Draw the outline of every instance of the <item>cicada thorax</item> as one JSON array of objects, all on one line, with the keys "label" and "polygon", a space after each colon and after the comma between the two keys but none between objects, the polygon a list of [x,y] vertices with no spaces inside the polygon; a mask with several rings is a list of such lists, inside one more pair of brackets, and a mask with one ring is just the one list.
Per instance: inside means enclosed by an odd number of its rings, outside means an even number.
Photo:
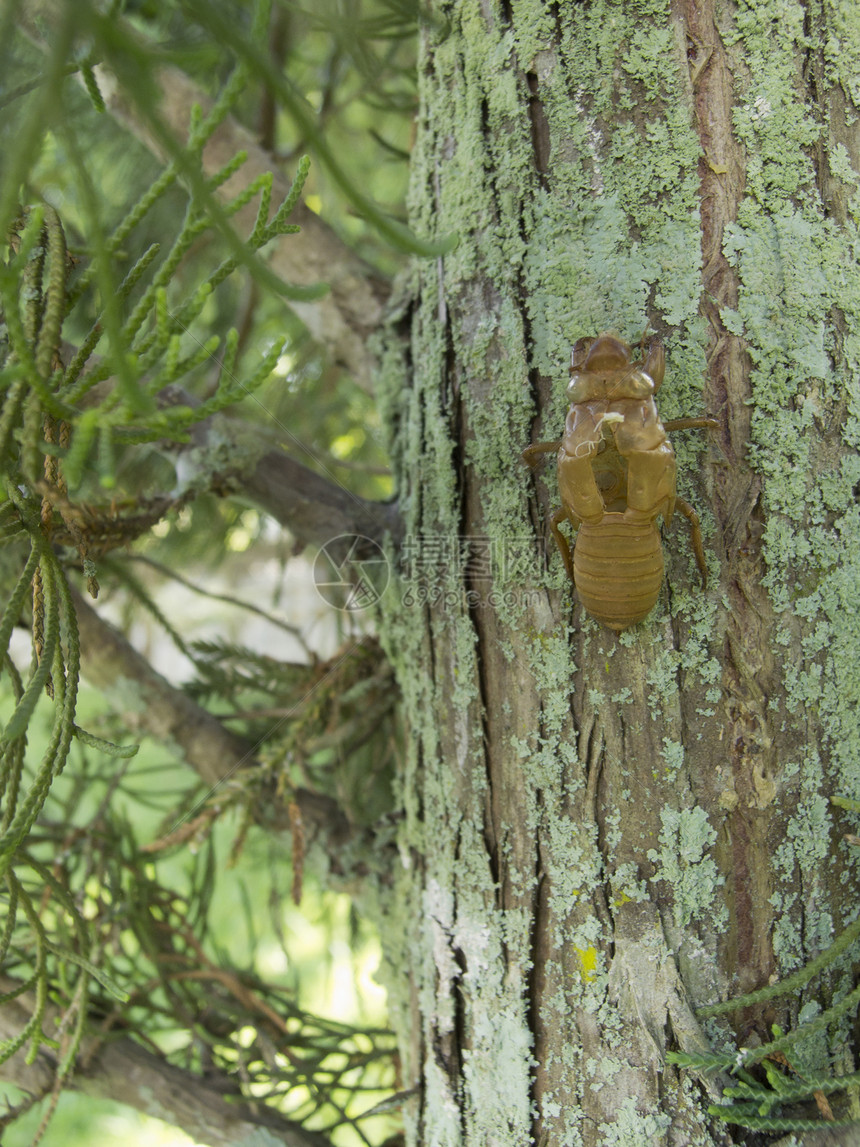
[{"label": "cicada thorax", "polygon": [[600,494],[605,512],[623,512],[627,507],[627,479],[628,469],[626,460],[619,454],[610,428],[606,426],[596,453],[591,460],[591,467],[597,488]]}]

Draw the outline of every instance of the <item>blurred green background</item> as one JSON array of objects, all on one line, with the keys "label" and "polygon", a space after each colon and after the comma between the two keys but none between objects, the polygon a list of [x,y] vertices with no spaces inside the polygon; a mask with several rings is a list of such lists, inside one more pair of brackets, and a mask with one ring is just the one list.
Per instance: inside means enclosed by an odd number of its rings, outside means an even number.
[{"label": "blurred green background", "polygon": [[[328,879],[326,857],[310,848],[304,864],[300,905],[293,902],[295,867],[288,834],[262,823],[254,792],[231,798],[189,838],[147,854],[141,848],[215,805],[189,767],[146,737],[137,757],[118,761],[76,741],[25,847],[67,887],[92,931],[105,972],[133,995],[123,1020],[190,1068],[212,1051],[170,1012],[175,1003],[158,985],[150,908],[161,903],[176,937],[184,920],[211,966],[258,979],[266,998],[294,1009],[299,1027],[329,1020],[326,1038],[366,1060],[357,1075],[333,1052],[332,1098],[355,1116],[397,1089],[394,1043],[385,1030],[385,993],[373,978],[381,950],[370,913]],[[158,669],[254,741],[264,738],[261,772],[289,795],[290,786],[307,785],[347,805],[359,825],[385,822],[395,750],[394,688],[373,642],[372,620],[334,612],[313,593],[312,556],[295,557],[292,540],[261,513],[241,502],[202,494],[97,565],[102,589],[97,608],[125,628]],[[312,157],[303,199],[385,279],[406,264],[355,205],[362,196],[393,221],[405,221],[409,155],[417,106],[415,50],[424,10],[407,0],[262,4],[240,1],[217,6],[242,35],[255,35],[314,120],[311,135],[252,75],[231,110],[257,137],[289,180],[302,154]],[[93,102],[78,77],[102,61],[87,20],[106,9],[90,0],[69,0],[45,11],[73,10],[80,33],[58,46],[56,24],[13,1],[0,11],[0,144],[6,157],[4,204],[48,202],[60,213],[76,274],[101,256],[93,235],[94,212],[108,237],[164,167],[140,139]],[[358,496],[383,500],[393,494],[377,405],[340,364],[331,363],[290,308],[240,268],[210,295],[194,323],[194,339],[239,332],[238,373],[282,345],[275,367],[253,396],[238,401],[229,412],[273,448],[287,449],[303,464],[331,475]],[[146,68],[175,66],[214,98],[236,66],[231,50],[206,22],[204,4],[130,2],[107,9],[117,28],[116,59],[135,42]],[[177,481],[173,452],[157,439],[128,447],[94,442],[75,498],[119,502],[170,491]],[[46,1146],[186,1143],[184,1135],[123,1107],[65,1092],[41,1141]],[[114,254],[113,281],[117,283],[154,242],[169,246],[181,225],[189,196],[180,181],[159,198]],[[181,260],[169,289],[178,300],[194,290],[226,255],[223,239],[205,230]],[[83,685],[75,723],[123,745],[132,739],[98,692]],[[92,287],[83,292],[63,325],[67,361],[100,314],[104,301]],[[298,1086],[288,1089],[280,1108],[316,1127],[339,1121],[319,1097]],[[397,1131],[397,1116],[381,1115],[332,1132],[336,1144],[380,1143]],[[23,787],[31,782],[49,735],[52,704],[45,696],[30,724]],[[346,640],[355,654],[327,691],[304,706],[310,680]],[[30,1144],[45,1110],[45,1100],[2,1131],[4,1147]],[[0,589],[13,585],[25,553],[14,538],[0,552]],[[10,646],[12,659],[26,680],[32,658],[25,617]],[[202,399],[212,393],[215,364],[203,362],[182,384]],[[71,941],[71,924],[46,896],[41,909],[44,928]],[[24,933],[12,944],[11,972],[26,977],[34,956]],[[222,1067],[241,1044],[257,1037],[242,1027],[224,1034],[217,1052]],[[375,724],[351,745],[337,739],[338,728],[360,724],[362,713]],[[314,154],[317,137],[337,158],[349,188]],[[7,674],[2,674],[0,713],[6,719],[14,707]],[[44,85],[61,84],[62,97],[38,111]],[[164,575],[165,569],[217,596],[195,594]],[[27,886],[36,904],[41,888],[31,868]],[[258,610],[252,615],[224,598],[244,599]],[[96,986],[95,1003],[108,1008],[108,996]],[[287,720],[270,714],[278,704],[293,715]],[[3,1085],[9,1105],[23,1097]]]}]

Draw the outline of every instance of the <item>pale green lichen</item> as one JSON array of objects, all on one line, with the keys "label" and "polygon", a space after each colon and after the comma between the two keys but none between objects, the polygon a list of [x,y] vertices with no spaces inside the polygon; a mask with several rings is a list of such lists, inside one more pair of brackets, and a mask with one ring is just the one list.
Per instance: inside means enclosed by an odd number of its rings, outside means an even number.
[{"label": "pale green lichen", "polygon": [[[774,934],[774,950],[786,971],[800,964],[798,953],[804,950],[820,951],[826,949],[833,939],[834,923],[827,903],[814,903],[820,899],[813,891],[821,881],[821,874],[826,872],[830,850],[831,816],[829,801],[819,792],[821,764],[816,753],[811,753],[799,767],[789,761],[785,771],[790,775],[799,771],[801,796],[797,813],[789,821],[785,837],[775,850],[772,859],[773,870],[780,880],[780,885],[770,898],[778,916]],[[809,893],[805,895],[803,887],[797,880],[797,871],[819,873]],[[790,912],[799,902],[802,906],[802,929]]]},{"label": "pale green lichen", "polygon": [[657,867],[652,881],[668,881],[672,889],[674,901],[674,920],[677,928],[685,928],[693,920],[724,912],[717,899],[717,892],[724,880],[708,851],[716,841],[717,836],[703,808],[679,809],[665,808],[661,810],[660,850],[649,850],[648,857]]},{"label": "pale green lichen", "polygon": [[684,756],[685,752],[683,743],[675,741],[668,737],[663,737],[662,742],[663,747],[661,754],[665,762],[667,767],[672,773],[676,773],[680,771],[684,764]]},{"label": "pale green lichen", "polygon": [[603,1147],[642,1147],[645,1143],[656,1147],[665,1142],[665,1134],[672,1122],[670,1116],[639,1112],[634,1097],[626,1097],[618,1106],[614,1120],[605,1127],[602,1140]]},{"label": "pale green lichen", "polygon": [[502,1143],[519,1141],[523,1133],[522,1095],[528,1093],[533,1062],[531,1055],[531,1035],[523,1024],[518,1002],[512,1009],[498,1012],[483,1010],[474,1029],[474,1046],[464,1052],[463,1074],[475,1099],[495,1089],[498,1097],[491,1109],[474,1103],[469,1114],[476,1142],[491,1143],[495,1141]]},{"label": "pale green lichen", "polygon": [[[751,355],[754,404],[752,460],[764,479],[766,582],[775,606],[787,618],[784,632],[775,634],[776,645],[792,651],[782,665],[789,714],[803,741],[812,723],[821,730],[817,753],[814,744],[804,767],[802,797],[773,859],[786,884],[773,943],[784,967],[796,965],[829,909],[824,896],[805,903],[803,932],[788,914],[796,898],[790,889],[821,881],[821,868],[830,847],[830,815],[825,798],[834,781],[826,777],[823,753],[829,757],[845,791],[860,791],[860,675],[857,669],[860,520],[854,494],[858,473],[860,345],[854,332],[860,323],[860,273],[850,252],[857,244],[856,216],[841,223],[826,215],[811,162],[811,145],[822,146],[832,176],[844,182],[848,203],[855,197],[858,177],[842,144],[830,144],[820,125],[798,101],[795,80],[797,47],[804,42],[801,7],[773,2],[743,9],[739,25],[751,66],[736,124],[752,158],[748,166],[748,196],[726,238],[726,250],[742,283],[736,313],[726,316],[732,330],[742,332]],[[841,405],[848,415],[841,419],[845,453],[820,454],[819,432],[835,427]],[[856,82],[848,63],[833,56],[827,66],[846,91]],[[844,4],[829,9],[830,29],[844,28]],[[795,618],[801,622],[800,657]]]},{"label": "pale green lichen", "polygon": [[[804,662],[786,665],[789,705],[801,723],[816,711],[824,720],[830,746],[846,779],[857,783],[857,689],[855,616],[858,578],[850,555],[857,552],[858,532],[851,487],[844,459],[835,471],[806,478],[817,466],[808,449],[838,380],[829,378],[828,356],[834,347],[828,329],[834,309],[847,307],[850,325],[856,320],[858,289],[854,263],[843,254],[853,240],[822,220],[815,201],[808,146],[817,136],[817,126],[798,107],[794,89],[794,53],[802,35],[800,6],[769,19],[767,4],[742,9],[740,25],[753,77],[737,122],[754,155],[747,168],[751,192],[775,218],[744,204],[736,230],[729,230],[727,249],[737,265],[742,285],[738,312],[723,314],[730,329],[747,337],[755,365],[756,404],[761,413],[754,418],[755,462],[766,478],[767,521],[766,552],[771,568],[769,584],[777,607],[810,619],[803,643]],[[824,774],[817,768],[805,810],[793,821],[776,859],[787,878],[816,870],[828,841],[829,821],[820,796]],[[785,915],[779,920],[776,944],[781,959],[801,949]],[[856,173],[849,171],[845,149],[834,150],[830,171],[856,186]],[[847,513],[835,531],[827,528],[825,511]],[[800,193],[802,204],[778,208],[779,195]],[[797,572],[805,570],[811,586],[798,596]],[[857,433],[848,422],[845,441],[854,445]],[[845,344],[856,365],[856,347],[849,336]],[[854,420],[856,409],[850,386],[847,401]],[[787,630],[784,644],[794,647]]]},{"label": "pale green lichen", "polygon": [[434,1141],[441,1147],[458,1147],[461,1143],[461,1115],[459,1097],[453,1094],[448,1077],[430,1054],[423,1065],[423,1083],[425,1090],[425,1101],[433,1115],[433,1129]]},{"label": "pale green lichen", "polygon": [[638,867],[631,862],[619,865],[610,875],[610,884],[613,908],[617,909],[627,902],[641,902],[649,899],[649,893],[646,881],[640,877]]},{"label": "pale green lichen", "polygon": [[602,1088],[612,1084],[623,1069],[624,1065],[620,1061],[607,1058],[599,1059],[587,1058],[583,1065],[584,1072],[590,1081],[590,1085],[593,1090],[598,1091]]}]

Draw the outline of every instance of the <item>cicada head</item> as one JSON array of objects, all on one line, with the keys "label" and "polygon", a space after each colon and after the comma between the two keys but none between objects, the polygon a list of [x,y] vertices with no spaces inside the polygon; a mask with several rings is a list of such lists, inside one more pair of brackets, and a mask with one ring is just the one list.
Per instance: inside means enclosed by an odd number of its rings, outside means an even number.
[{"label": "cicada head", "polygon": [[568,398],[572,404],[590,400],[611,398],[616,390],[621,397],[625,396],[624,382],[630,370],[630,347],[613,332],[604,332],[596,337],[590,337],[579,339],[572,349],[571,357],[570,378],[567,390]]},{"label": "cicada head", "polygon": [[591,344],[582,365],[583,370],[595,373],[606,373],[622,370],[630,363],[631,347],[612,332],[602,332]]},{"label": "cicada head", "polygon": [[570,374],[585,371],[591,373],[603,373],[622,369],[629,364],[631,351],[629,346],[613,332],[602,332],[600,335],[580,338],[574,345],[571,352]]}]

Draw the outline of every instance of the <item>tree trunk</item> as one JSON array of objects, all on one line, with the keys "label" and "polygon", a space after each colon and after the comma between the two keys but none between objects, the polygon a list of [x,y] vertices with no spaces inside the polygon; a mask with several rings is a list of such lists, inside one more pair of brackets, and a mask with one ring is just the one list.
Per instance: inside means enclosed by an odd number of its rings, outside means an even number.
[{"label": "tree trunk", "polygon": [[[392,422],[406,533],[399,603],[389,589],[385,639],[400,678],[413,736],[404,778],[398,895],[386,926],[392,1011],[403,1037],[405,1085],[419,1088],[408,1117],[408,1142],[422,1145],[727,1144],[728,1128],[706,1112],[720,1086],[665,1063],[666,1051],[708,1047],[693,1008],[765,985],[823,951],[856,910],[844,816],[828,806],[831,794],[858,796],[860,597],[858,569],[858,275],[853,256],[859,141],[856,35],[833,7],[758,0],[736,7],[693,0],[555,5],[464,1],[425,26],[419,70],[421,99],[412,191],[413,224],[419,234],[459,233],[453,254],[415,267],[409,306],[391,325],[380,392]],[[519,457],[526,444],[561,436],[570,344],[609,328],[636,345],[647,323],[666,344],[667,375],[659,397],[663,419],[710,413],[721,421],[717,434],[675,434],[680,493],[696,506],[704,525],[710,588],[701,589],[684,521],[665,532],[666,581],[649,620],[619,635],[585,615],[547,538],[547,515],[559,503],[552,466],[535,483]],[[721,1024],[724,1042],[769,1041],[773,1022],[795,1027],[801,1004],[841,990],[838,976],[816,980],[799,998],[750,1008]],[[833,1049],[846,1050],[844,1030],[831,1032]]]}]

